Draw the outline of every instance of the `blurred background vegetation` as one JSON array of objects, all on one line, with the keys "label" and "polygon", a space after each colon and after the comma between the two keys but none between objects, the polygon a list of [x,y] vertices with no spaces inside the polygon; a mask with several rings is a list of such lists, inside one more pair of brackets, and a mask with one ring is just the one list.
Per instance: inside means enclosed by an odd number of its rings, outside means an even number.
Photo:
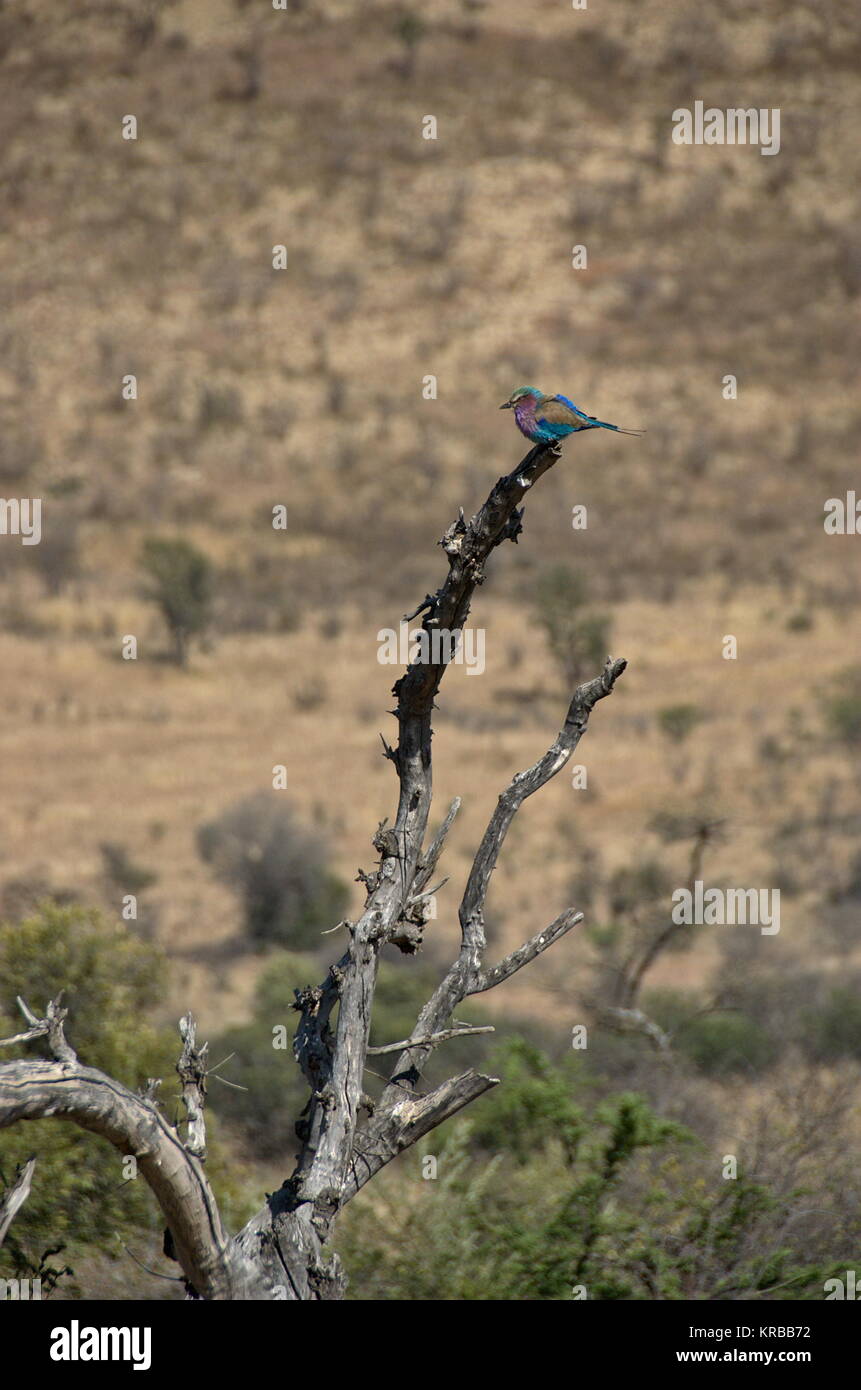
[{"label": "blurred background vegetation", "polygon": [[[823,504],[858,483],[859,151],[851,120],[861,18],[843,3],[624,1],[576,12],[555,0],[292,1],[285,12],[257,0],[93,0],[73,14],[26,0],[0,9],[2,160],[7,213],[0,231],[0,493],[44,499],[40,545],[0,536],[0,1032],[18,1032],[17,993],[35,1009],[65,986],[69,1034],[81,1057],[135,1087],[157,1074],[171,1114],[177,1017],[191,1006],[227,1084],[211,1081],[213,1178],[233,1225],[289,1172],[302,1089],[272,1030],[292,1027],[293,989],[318,981],[341,941],[321,934],[360,906],[373,829],[392,809],[393,773],[379,752],[398,672],[377,662],[377,637],[440,581],[439,537],[462,505],[468,515],[524,451],[499,403],[521,382],[564,392],[590,411],[648,433],[576,439],[529,502],[520,544],[495,555],[471,619],[487,631],[487,672],[478,680],[452,669],[440,698],[435,742],[437,811],[463,795],[423,955],[383,960],[373,1042],[403,1037],[457,942],[457,890],[501,787],[550,744],[576,682],[614,651],[631,665],[578,752],[588,780],[561,776],[517,818],[489,900],[490,954],[502,954],[571,903],[586,912],[584,928],[463,1017],[498,1031],[445,1044],[431,1074],[493,1066],[505,1083],[378,1180],[347,1209],[338,1239],[358,1298],[566,1298],[580,1284],[595,1298],[812,1298],[857,1258],[861,1040],[861,710],[858,536],[825,536]],[[54,1268],[59,1296],[182,1297],[151,1201],[100,1142],[47,1122],[0,1136],[2,1181],[35,1151],[34,1191],[0,1257],[0,1272]],[[710,884],[781,889],[780,934],[735,927],[668,930],[671,893],[699,876]],[[671,113],[694,103],[781,108],[781,153],[672,145]],[[120,138],[126,114],[137,115],[138,140]],[[425,114],[437,116],[438,139],[421,139]],[[725,635],[737,637],[738,660],[721,658]]]}]

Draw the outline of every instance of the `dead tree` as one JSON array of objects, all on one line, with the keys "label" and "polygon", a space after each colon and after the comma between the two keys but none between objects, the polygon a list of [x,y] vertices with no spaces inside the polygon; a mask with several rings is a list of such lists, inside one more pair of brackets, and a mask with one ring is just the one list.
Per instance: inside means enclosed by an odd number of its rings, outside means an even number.
[{"label": "dead tree", "polygon": [[[604,967],[609,979],[608,999],[590,997],[584,1000],[600,1021],[616,1031],[643,1035],[664,1058],[670,1058],[678,1027],[668,1033],[644,1012],[639,1000],[647,975],[659,959],[690,928],[670,918],[668,922],[657,922],[650,932],[638,934],[628,948],[617,958],[611,958]],[[719,838],[725,821],[698,814],[682,824],[681,833],[671,834],[670,838],[690,839],[691,843],[687,888],[692,895],[700,878],[706,849]],[[705,1008],[696,1010],[685,1023],[715,1012],[721,1007],[721,996],[716,996]]]},{"label": "dead tree", "polygon": [[[0,1066],[0,1127],[48,1117],[67,1120],[106,1138],[124,1155],[134,1156],[168,1223],[164,1249],[180,1264],[190,1297],[212,1300],[338,1299],[347,1281],[328,1245],[337,1213],[384,1165],[492,1087],[498,1079],[470,1069],[424,1094],[417,1088],[432,1050],[459,1031],[451,1019],[464,999],[498,986],[563,937],[583,916],[570,908],[495,965],[485,963],[484,902],[510,824],[521,805],[563,768],[582,737],[595,704],[611,693],[626,663],[608,658],[602,674],[576,688],[560,731],[549,749],[502,792],[475,856],[459,908],[461,947],[407,1039],[374,1052],[399,1052],[390,1076],[376,1104],[369,1101],[362,1089],[379,956],[387,942],[411,956],[421,945],[431,882],[460,802],[454,801],[434,839],[425,847],[432,793],[432,709],[446,668],[444,660],[414,661],[395,685],[398,744],[383,750],[396,769],[400,792],[393,826],[381,825],[373,840],[381,859],[373,872],[359,875],[367,888],[364,910],[357,921],[344,924],[350,944],[319,986],[297,992],[299,1019],[293,1050],[310,1089],[310,1097],[296,1128],[300,1148],[292,1174],[239,1233],[226,1233],[205,1170],[204,1102],[207,1062],[189,1015],[182,1020],[183,1051],[178,1067],[188,1122],[185,1140],[160,1111],[154,1081],[140,1094],[79,1061],[64,1035],[65,1010],[54,1000],[40,1020],[22,1003],[29,1027],[9,1043],[45,1037],[53,1060],[12,1061]],[[524,497],[559,456],[559,448],[538,446],[495,485],[481,509],[467,522],[462,512],[440,541],[449,561],[444,584],[415,610],[426,633],[461,633],[487,560],[499,543],[516,540],[522,529]]]}]

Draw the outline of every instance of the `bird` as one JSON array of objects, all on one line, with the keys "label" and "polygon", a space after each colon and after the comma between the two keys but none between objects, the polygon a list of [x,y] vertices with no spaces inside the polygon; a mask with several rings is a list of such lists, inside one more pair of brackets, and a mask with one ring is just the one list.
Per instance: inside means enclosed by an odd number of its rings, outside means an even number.
[{"label": "bird", "polygon": [[534,387],[524,386],[514,391],[508,400],[501,405],[499,409],[513,409],[518,428],[534,444],[550,445],[558,454],[561,440],[574,433],[592,429],[601,428],[624,434],[639,436],[644,431],[624,429],[586,414],[564,395],[546,395]]}]

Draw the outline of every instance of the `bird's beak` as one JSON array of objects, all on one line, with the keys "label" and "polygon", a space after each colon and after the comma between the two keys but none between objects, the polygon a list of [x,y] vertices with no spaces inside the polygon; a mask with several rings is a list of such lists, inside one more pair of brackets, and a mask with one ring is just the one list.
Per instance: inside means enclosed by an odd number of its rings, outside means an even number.
[{"label": "bird's beak", "polygon": [[512,402],[509,400],[502,404],[499,408],[502,409],[508,409],[512,408]]}]

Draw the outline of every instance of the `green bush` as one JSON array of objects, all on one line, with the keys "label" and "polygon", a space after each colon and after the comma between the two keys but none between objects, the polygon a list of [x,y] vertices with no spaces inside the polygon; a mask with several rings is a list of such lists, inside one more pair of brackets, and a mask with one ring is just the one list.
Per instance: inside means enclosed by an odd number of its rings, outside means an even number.
[{"label": "green bush", "polygon": [[588,593],[585,580],[562,565],[552,568],[541,575],[536,586],[534,604],[537,621],[546,633],[551,653],[559,665],[568,687],[572,688],[584,680],[600,674],[609,651],[611,624],[609,616],[587,612]]},{"label": "green bush", "polygon": [[118,842],[105,842],[100,845],[104,874],[109,885],[123,894],[140,895],[158,881],[158,874],[133,860],[127,848]]},{"label": "green bush", "polygon": [[[748,1147],[740,1144],[739,1173],[727,1181],[711,1145],[700,1147],[688,1131],[660,1117],[637,1093],[610,1094],[598,1103],[581,1099],[584,1081],[515,1044],[503,1060],[501,1086],[447,1126],[436,1153],[409,1151],[349,1205],[339,1222],[337,1244],[352,1282],[349,1295],[361,1299],[409,1301],[563,1301],[584,1289],[587,1299],[636,1301],[759,1298],[821,1298],[823,1281],[836,1262],[846,1268],[846,1233],[855,1217],[851,1199],[840,1205],[845,1174],[835,1170],[835,1192],[822,1195],[830,1222],[817,1211],[815,1231],[787,1220],[788,1210],[802,1216],[810,1195],[786,1170],[786,1150],[776,1149],[771,1167],[760,1156],[755,1179],[747,1173]],[[846,1143],[846,1131],[819,1134],[811,1151],[806,1116],[787,1116],[786,1141],[794,1154],[803,1142],[815,1168],[831,1165]],[[562,1112],[575,1123],[577,1142],[567,1147],[546,1121]],[[524,1126],[503,1123],[520,1106],[540,1120],[530,1147]],[[519,1101],[487,1120],[509,1081],[519,1090]],[[491,1135],[497,1150],[489,1161],[484,1146]]]},{"label": "green bush", "polygon": [[246,931],[258,943],[275,943],[297,949],[322,945],[321,933],[337,924],[348,902],[348,890],[327,868],[325,847],[320,836],[299,825],[293,812],[280,793],[259,792],[236,803],[215,820],[199,827],[197,839],[200,856],[213,867],[216,876],[239,896],[244,910]]},{"label": "green bush", "polygon": [[786,624],[786,630],[792,632],[806,632],[811,630],[814,625],[814,617],[809,611],[803,610],[799,610],[787,617]]},{"label": "green bush", "polygon": [[172,637],[174,661],[181,666],[186,664],[191,639],[204,633],[211,620],[213,580],[213,569],[208,557],[184,538],[151,538],[145,540],[140,557],[140,565],[148,581],[144,595],[158,606]]},{"label": "green bush", "polygon": [[657,718],[658,727],[669,741],[676,744],[680,744],[684,742],[693,730],[705,717],[703,711],[697,706],[693,704],[679,704],[662,708],[658,713]]},{"label": "green bush", "polygon": [[[64,989],[67,1037],[83,1064],[101,1069],[134,1090],[152,1077],[172,1077],[179,1047],[177,1038],[148,1024],[147,1015],[164,994],[165,972],[162,958],[118,925],[106,923],[94,912],[44,903],[36,915],[17,923],[0,925],[0,1037],[12,1036],[26,1027],[15,1002],[18,994],[39,1017],[50,999]],[[16,1167],[34,1153],[37,1158],[31,1195],[15,1219],[11,1243],[0,1251],[0,1271],[14,1262],[16,1249],[36,1260],[45,1246],[67,1246],[66,1256],[86,1245],[119,1254],[119,1241],[138,1229],[158,1229],[158,1211],[142,1179],[123,1182],[121,1155],[105,1141],[68,1124],[47,1119],[0,1131],[0,1168],[7,1183],[13,1179]],[[44,1044],[33,1042],[3,1049],[3,1060],[48,1056]],[[166,1101],[172,1089],[166,1079]]]},{"label": "green bush", "polygon": [[861,745],[861,668],[851,668],[842,672],[835,680],[836,692],[825,700],[825,714],[826,726],[836,739],[851,746]]},{"label": "green bush", "polygon": [[505,1084],[496,1088],[477,1106],[471,1125],[471,1135],[476,1144],[491,1152],[507,1151],[522,1164],[533,1155],[536,1147],[555,1139],[560,1143],[568,1160],[573,1161],[584,1132],[582,1109],[572,1101],[570,1083],[538,1047],[520,1038],[513,1038],[490,1058],[491,1071],[504,1075]]},{"label": "green bush", "polygon": [[[296,990],[319,981],[323,972],[312,957],[282,953],[275,956],[258,983],[253,1016],[249,1022],[230,1029],[211,1044],[214,1058],[231,1057],[221,1071],[229,1086],[212,1086],[209,1099],[215,1112],[236,1127],[252,1154],[261,1159],[289,1159],[297,1148],[294,1124],[308,1098],[308,1090],[292,1052],[292,1040],[299,1018],[293,1007]],[[287,1047],[275,1047],[275,1029],[285,1030]]]},{"label": "green bush", "polygon": [[[152,1077],[164,1080],[159,1096],[166,1118],[184,1115],[175,1068],[181,1045],[178,1030],[154,1026],[148,1019],[155,1006],[163,1003],[167,982],[165,960],[161,953],[94,911],[44,902],[34,915],[20,922],[0,924],[0,1037],[13,1036],[25,1026],[15,1000],[19,994],[37,1016],[63,990],[63,1005],[69,1010],[64,1032],[83,1065],[96,1067],[135,1091]],[[0,1253],[0,1278],[42,1273],[45,1287],[44,1254],[52,1251],[47,1266],[56,1269],[86,1253],[124,1257],[123,1246],[145,1237],[159,1239],[165,1222],[143,1178],[124,1180],[122,1155],[108,1142],[73,1125],[46,1118],[0,1131],[0,1182],[11,1183],[17,1167],[34,1154],[37,1160],[30,1196],[17,1215]],[[208,1172],[226,1222],[234,1225],[250,1216],[250,1206],[227,1169],[213,1116],[207,1124]],[[3,1049],[2,1060],[35,1059],[49,1055],[43,1042],[35,1041]]]},{"label": "green bush", "polygon": [[680,1028],[674,1039],[675,1049],[706,1075],[718,1077],[739,1073],[755,1073],[766,1069],[776,1061],[780,1052],[778,1041],[752,1019],[740,1013],[714,1013],[691,1019]]},{"label": "green bush", "polygon": [[702,999],[694,993],[667,989],[649,991],[644,998],[643,1011],[671,1036],[673,1049],[679,1058],[684,1058],[700,1072],[710,1076],[721,1077],[759,1072],[771,1066],[779,1057],[781,1031],[768,1017],[758,1020],[745,1011],[718,1011],[701,1013]]},{"label": "green bush", "polygon": [[[444,1141],[435,1157],[437,1175],[424,1183],[413,1176],[425,1160],[417,1153],[403,1160],[398,1173],[388,1173],[386,1186],[396,1191],[396,1201],[380,1210],[380,1193],[355,1200],[342,1220],[338,1246],[360,1298],[427,1300],[558,1300],[570,1298],[573,1284],[585,1284],[589,1298],[645,1297],[645,1291],[624,1251],[639,1221],[620,1191],[621,1179],[638,1154],[687,1138],[686,1132],[655,1117],[641,1096],[612,1096],[587,1114],[574,1099],[572,1082],[533,1049],[514,1041],[502,1057],[502,1086],[476,1104],[473,1121],[459,1118],[445,1127]],[[513,1128],[505,1122],[522,1109],[538,1121],[531,1145],[523,1117]],[[498,1099],[510,1080],[518,1098],[508,1102]],[[483,1150],[490,1136],[499,1147],[489,1162]],[[568,1129],[568,1139],[554,1131],[554,1117]]]},{"label": "green bush", "polygon": [[831,989],[821,1007],[806,1009],[801,1016],[801,1044],[807,1056],[815,1061],[828,1062],[844,1057],[861,1058],[861,998],[856,987],[842,986]]},{"label": "green bush", "polygon": [[849,872],[840,897],[853,901],[861,901],[861,852],[854,855],[849,867]]},{"label": "green bush", "polygon": [[608,884],[609,908],[614,917],[651,916],[661,908],[665,909],[664,916],[669,917],[672,881],[665,867],[656,859],[649,858],[635,864],[622,866],[613,873]]}]

